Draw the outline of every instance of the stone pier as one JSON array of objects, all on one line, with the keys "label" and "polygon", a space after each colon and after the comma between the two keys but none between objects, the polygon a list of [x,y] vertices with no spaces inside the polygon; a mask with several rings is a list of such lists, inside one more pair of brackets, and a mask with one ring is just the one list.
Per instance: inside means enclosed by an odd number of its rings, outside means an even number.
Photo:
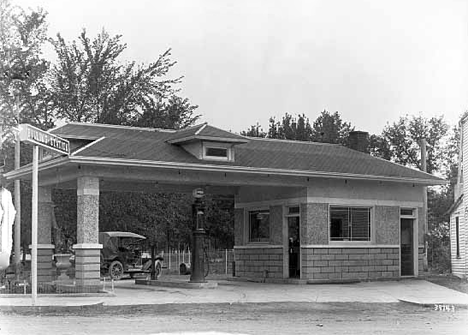
[{"label": "stone pier", "polygon": [[78,178],[77,185],[77,244],[73,246],[75,253],[75,276],[77,289],[88,292],[99,289],[100,279],[100,251],[102,247],[98,240],[99,226],[99,178],[85,177]]}]

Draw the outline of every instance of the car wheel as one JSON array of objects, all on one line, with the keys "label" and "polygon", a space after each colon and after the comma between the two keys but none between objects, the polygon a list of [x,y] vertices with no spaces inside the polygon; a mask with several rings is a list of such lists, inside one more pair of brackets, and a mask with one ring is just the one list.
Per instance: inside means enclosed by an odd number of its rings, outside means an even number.
[{"label": "car wheel", "polygon": [[109,267],[109,274],[111,278],[112,279],[116,280],[120,280],[123,276],[124,272],[123,266],[121,262],[116,260],[111,263]]}]

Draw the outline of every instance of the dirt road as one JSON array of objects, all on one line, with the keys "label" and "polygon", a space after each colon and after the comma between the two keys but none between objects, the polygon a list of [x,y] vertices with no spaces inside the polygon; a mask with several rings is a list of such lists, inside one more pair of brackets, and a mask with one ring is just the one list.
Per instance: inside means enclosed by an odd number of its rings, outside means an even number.
[{"label": "dirt road", "polygon": [[98,311],[82,311],[78,313],[21,314],[0,314],[0,334],[155,334],[165,332],[209,331],[250,334],[382,334],[468,334],[468,309],[455,309],[455,311],[435,311],[433,307],[422,307],[403,303],[375,304],[349,303],[270,303],[266,304],[202,304],[146,306],[122,308],[109,308]]}]

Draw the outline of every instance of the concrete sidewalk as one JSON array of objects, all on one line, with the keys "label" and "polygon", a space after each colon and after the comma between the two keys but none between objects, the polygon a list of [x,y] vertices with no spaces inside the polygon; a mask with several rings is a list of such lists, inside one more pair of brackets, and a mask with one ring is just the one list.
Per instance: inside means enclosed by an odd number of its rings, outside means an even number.
[{"label": "concrete sidewalk", "polygon": [[325,284],[305,285],[275,284],[219,280],[217,288],[205,289],[175,288],[171,287],[135,285],[134,280],[123,280],[115,283],[114,292],[109,294],[81,295],[39,295],[35,306],[32,306],[31,295],[23,295],[0,297],[0,310],[20,310],[29,307],[37,308],[41,310],[57,308],[91,308],[95,306],[128,306],[147,305],[205,303],[259,303],[282,302],[313,302],[317,303],[336,302],[389,303],[403,301],[416,304],[432,306],[436,304],[460,306],[468,307],[468,295],[424,280],[408,279],[409,280],[365,282],[350,284]]}]

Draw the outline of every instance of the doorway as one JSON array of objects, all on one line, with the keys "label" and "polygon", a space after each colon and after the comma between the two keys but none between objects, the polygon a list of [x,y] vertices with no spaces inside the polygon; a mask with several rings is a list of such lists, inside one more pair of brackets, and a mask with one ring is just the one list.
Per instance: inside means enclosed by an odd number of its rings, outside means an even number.
[{"label": "doorway", "polygon": [[300,227],[300,220],[299,216],[287,216],[288,230],[288,241],[289,271],[289,278],[300,278],[300,235],[299,231]]},{"label": "doorway", "polygon": [[401,276],[414,276],[414,219],[401,218],[400,223],[400,260]]}]

